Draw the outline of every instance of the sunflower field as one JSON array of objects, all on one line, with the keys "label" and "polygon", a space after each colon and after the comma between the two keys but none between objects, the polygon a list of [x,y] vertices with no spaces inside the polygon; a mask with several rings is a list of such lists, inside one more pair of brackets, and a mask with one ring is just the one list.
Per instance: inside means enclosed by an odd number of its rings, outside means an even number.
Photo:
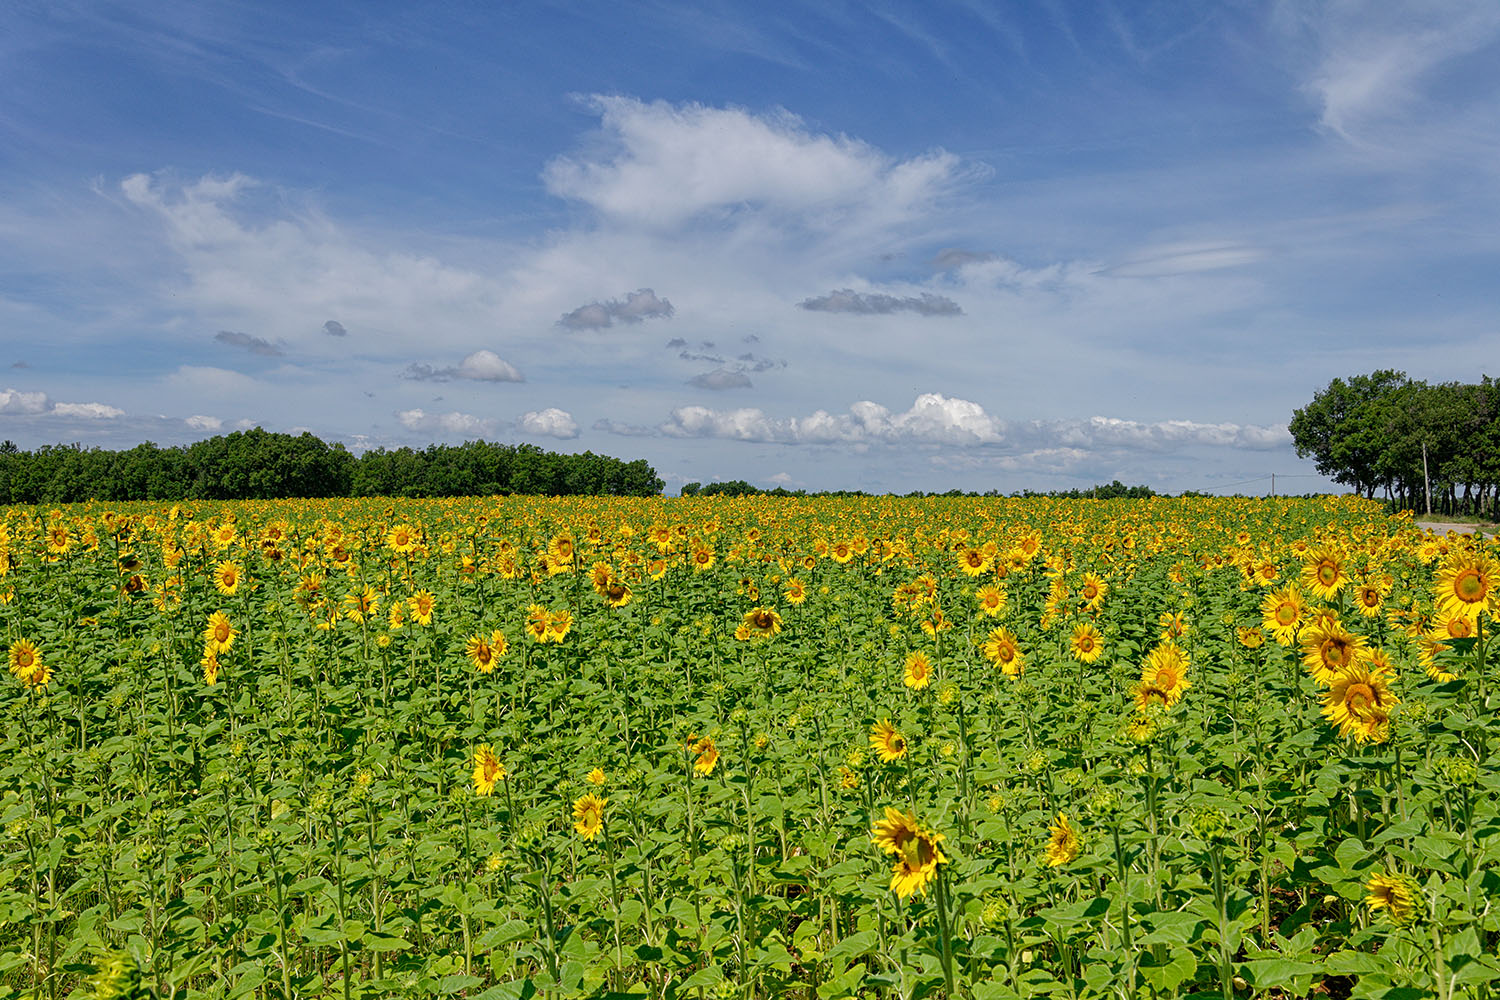
[{"label": "sunflower field", "polygon": [[1500,990],[1500,773],[1488,752],[1500,687],[1487,646],[1500,618],[1500,567],[1494,542],[1431,534],[1360,499],[514,499],[344,500],[10,508],[0,511],[0,775],[0,997],[482,997],[837,998],[852,997],[1486,997]]}]

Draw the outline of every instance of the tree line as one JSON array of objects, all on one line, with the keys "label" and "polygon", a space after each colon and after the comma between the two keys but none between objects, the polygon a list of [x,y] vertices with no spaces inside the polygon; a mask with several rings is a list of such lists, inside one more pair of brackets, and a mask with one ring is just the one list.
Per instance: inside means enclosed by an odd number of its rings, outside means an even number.
[{"label": "tree line", "polygon": [[70,445],[43,446],[26,452],[8,440],[0,444],[0,503],[64,503],[91,500],[263,499],[383,496],[422,497],[514,494],[651,496],[660,494],[665,486],[646,460],[625,461],[588,452],[574,455],[551,452],[531,444],[507,445],[474,440],[457,446],[435,444],[424,448],[372,449],[356,457],[338,443],[329,444],[307,432],[294,436],[255,428],[180,446],[162,447],[150,442],[119,451]]},{"label": "tree line", "polygon": [[[755,496],[786,497],[866,497],[874,495],[861,490],[816,491],[810,493],[804,489],[790,490],[780,486],[766,491],[744,480],[732,480],[704,485],[697,482],[686,483],[681,489],[682,497],[699,497],[722,496],[732,497]],[[1090,489],[1042,492],[1027,490],[1013,492],[1007,495],[1012,498],[1047,497],[1051,498],[1142,499],[1160,495],[1146,485],[1126,486],[1117,479],[1110,484],[1096,485]],[[1006,496],[995,489],[980,492],[951,489],[945,492],[913,491],[904,495],[908,498],[937,497],[962,497],[977,498]]]},{"label": "tree line", "polygon": [[1294,411],[1289,427],[1299,457],[1315,459],[1317,472],[1374,499],[1378,490],[1395,508],[1434,513],[1495,517],[1500,514],[1500,382],[1486,375],[1477,383],[1450,382],[1435,384],[1409,378],[1404,372],[1386,369],[1345,379],[1335,378],[1304,407]]}]

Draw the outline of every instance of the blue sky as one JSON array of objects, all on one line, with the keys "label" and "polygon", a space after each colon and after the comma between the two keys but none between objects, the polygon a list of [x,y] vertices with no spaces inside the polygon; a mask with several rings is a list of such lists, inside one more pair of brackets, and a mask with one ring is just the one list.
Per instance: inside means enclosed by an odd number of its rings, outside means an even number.
[{"label": "blue sky", "polygon": [[1476,380],[1500,350],[1500,3],[1474,2],[966,3],[29,3],[0,9],[0,435],[21,445],[178,443],[257,424],[365,448],[484,438],[650,459],[669,484],[732,478],[815,489],[1062,489],[1118,479],[1169,489],[1264,490],[1272,472],[1291,490],[1327,486],[1294,453],[1284,425],[1329,379],[1391,366],[1428,380]]}]

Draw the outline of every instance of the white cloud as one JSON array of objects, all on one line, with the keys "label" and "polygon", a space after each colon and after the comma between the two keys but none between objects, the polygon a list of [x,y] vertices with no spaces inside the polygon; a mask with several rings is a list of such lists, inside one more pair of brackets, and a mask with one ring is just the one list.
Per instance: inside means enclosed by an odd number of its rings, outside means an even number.
[{"label": "white cloud", "polygon": [[58,416],[67,417],[75,417],[92,420],[113,419],[125,416],[125,411],[119,408],[96,402],[86,403],[66,403],[60,402],[54,404],[50,412]]},{"label": "white cloud", "polygon": [[194,415],[186,418],[185,422],[192,430],[215,432],[219,431],[223,425],[223,421],[216,417],[204,415]]},{"label": "white cloud", "polygon": [[589,103],[600,115],[610,151],[602,157],[560,157],[549,163],[543,175],[549,190],[558,196],[584,201],[612,220],[651,226],[676,226],[702,215],[725,216],[751,208],[800,215],[805,223],[826,224],[852,210],[875,213],[894,221],[931,202],[964,173],[957,158],[943,151],[903,161],[894,160],[867,144],[847,137],[811,133],[796,116],[784,112],[762,115],[736,108],[717,108],[696,104],[645,103],[628,97],[596,96]]},{"label": "white cloud", "polygon": [[37,391],[25,392],[9,388],[0,391],[0,415],[13,416],[34,416],[49,415],[68,418],[78,418],[91,421],[96,420],[116,419],[125,415],[125,411],[113,406],[97,402],[77,403],[52,401],[45,392]]},{"label": "white cloud", "polygon": [[623,301],[593,302],[577,308],[562,316],[557,325],[574,330],[591,330],[611,327],[616,320],[628,324],[639,323],[648,318],[669,318],[676,312],[670,301],[657,296],[652,288],[643,288],[627,295]]},{"label": "white cloud", "polygon": [[50,405],[45,392],[23,392],[12,389],[0,390],[0,414],[11,415],[46,413]]},{"label": "white cloud", "polygon": [[539,411],[526,412],[519,422],[520,429],[527,434],[552,437],[565,440],[579,437],[579,425],[568,412],[554,407],[550,407]]},{"label": "white cloud", "polygon": [[421,407],[396,412],[396,418],[407,430],[428,433],[440,433],[456,435],[472,435],[495,436],[502,426],[498,421],[456,411],[440,414],[428,414]]}]

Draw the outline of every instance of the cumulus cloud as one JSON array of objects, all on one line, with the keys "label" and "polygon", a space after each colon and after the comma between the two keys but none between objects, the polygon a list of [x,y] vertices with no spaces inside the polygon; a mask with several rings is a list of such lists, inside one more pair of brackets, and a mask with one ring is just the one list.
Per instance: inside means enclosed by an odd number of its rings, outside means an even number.
[{"label": "cumulus cloud", "polygon": [[738,388],[749,388],[753,386],[751,379],[742,371],[732,370],[724,368],[718,368],[707,372],[699,374],[688,380],[688,384],[695,387],[717,391]]},{"label": "cumulus cloud", "polygon": [[523,382],[524,378],[516,368],[489,350],[479,350],[465,357],[459,365],[440,368],[424,363],[411,363],[401,376],[409,380],[444,382],[457,379],[462,380],[493,382]]},{"label": "cumulus cloud", "polygon": [[214,340],[227,345],[244,349],[253,354],[269,357],[278,357],[284,355],[284,350],[264,339],[246,333],[226,330],[221,330],[215,335]]},{"label": "cumulus cloud", "polygon": [[191,415],[184,420],[187,426],[194,430],[209,432],[217,432],[223,427],[223,421],[216,417],[205,415]]},{"label": "cumulus cloud", "polygon": [[943,151],[898,162],[854,138],[811,133],[797,117],[785,111],[762,115],[736,108],[718,108],[695,104],[646,103],[629,97],[594,96],[589,104],[600,116],[604,142],[594,146],[596,154],[556,158],[544,169],[544,181],[552,194],[584,202],[615,222],[671,227],[702,217],[723,219],[762,211],[795,218],[805,225],[835,226],[852,212],[886,221],[897,221],[932,202],[966,172],[956,157]]},{"label": "cumulus cloud", "polygon": [[455,411],[441,414],[434,413],[430,414],[419,408],[408,409],[395,414],[399,423],[408,430],[417,432],[493,436],[501,429],[500,421]]},{"label": "cumulus cloud", "polygon": [[343,337],[347,335],[347,331],[343,324],[335,320],[329,320],[324,323],[322,328],[325,334],[336,337]]},{"label": "cumulus cloud", "polygon": [[649,318],[670,318],[675,311],[670,301],[659,297],[649,288],[642,288],[625,296],[624,300],[611,300],[607,302],[594,302],[578,307],[560,318],[557,324],[571,330],[594,330],[612,327],[615,322],[628,323],[638,323]]},{"label": "cumulus cloud", "polygon": [[913,297],[900,297],[878,293],[861,293],[848,289],[839,289],[822,296],[805,299],[798,304],[800,308],[811,311],[877,315],[910,312],[925,316],[951,316],[962,315],[963,311],[957,303],[947,297],[928,293]]},{"label": "cumulus cloud", "polygon": [[37,391],[26,392],[8,388],[0,391],[0,415],[11,416],[36,416],[49,415],[90,420],[106,420],[124,417],[125,411],[116,407],[96,402],[78,403],[52,401],[45,392]]},{"label": "cumulus cloud", "polygon": [[[1014,468],[1041,467],[1105,452],[1174,451],[1191,445],[1252,450],[1284,449],[1292,442],[1285,427],[1177,419],[1146,422],[1098,416],[1082,420],[1067,420],[1006,422],[989,413],[978,403],[937,393],[920,394],[906,411],[896,412],[869,400],[853,403],[844,414],[820,410],[803,417],[776,418],[757,408],[718,409],[695,405],[677,407],[655,431],[667,437],[724,439],[758,443],[871,446],[919,446],[961,450],[982,449],[1024,464]],[[594,429],[623,434],[612,422],[599,422]]]},{"label": "cumulus cloud", "polygon": [[554,407],[550,407],[539,411],[526,412],[520,419],[519,426],[524,433],[541,436],[546,436],[565,440],[579,437],[579,426],[568,412]]}]

